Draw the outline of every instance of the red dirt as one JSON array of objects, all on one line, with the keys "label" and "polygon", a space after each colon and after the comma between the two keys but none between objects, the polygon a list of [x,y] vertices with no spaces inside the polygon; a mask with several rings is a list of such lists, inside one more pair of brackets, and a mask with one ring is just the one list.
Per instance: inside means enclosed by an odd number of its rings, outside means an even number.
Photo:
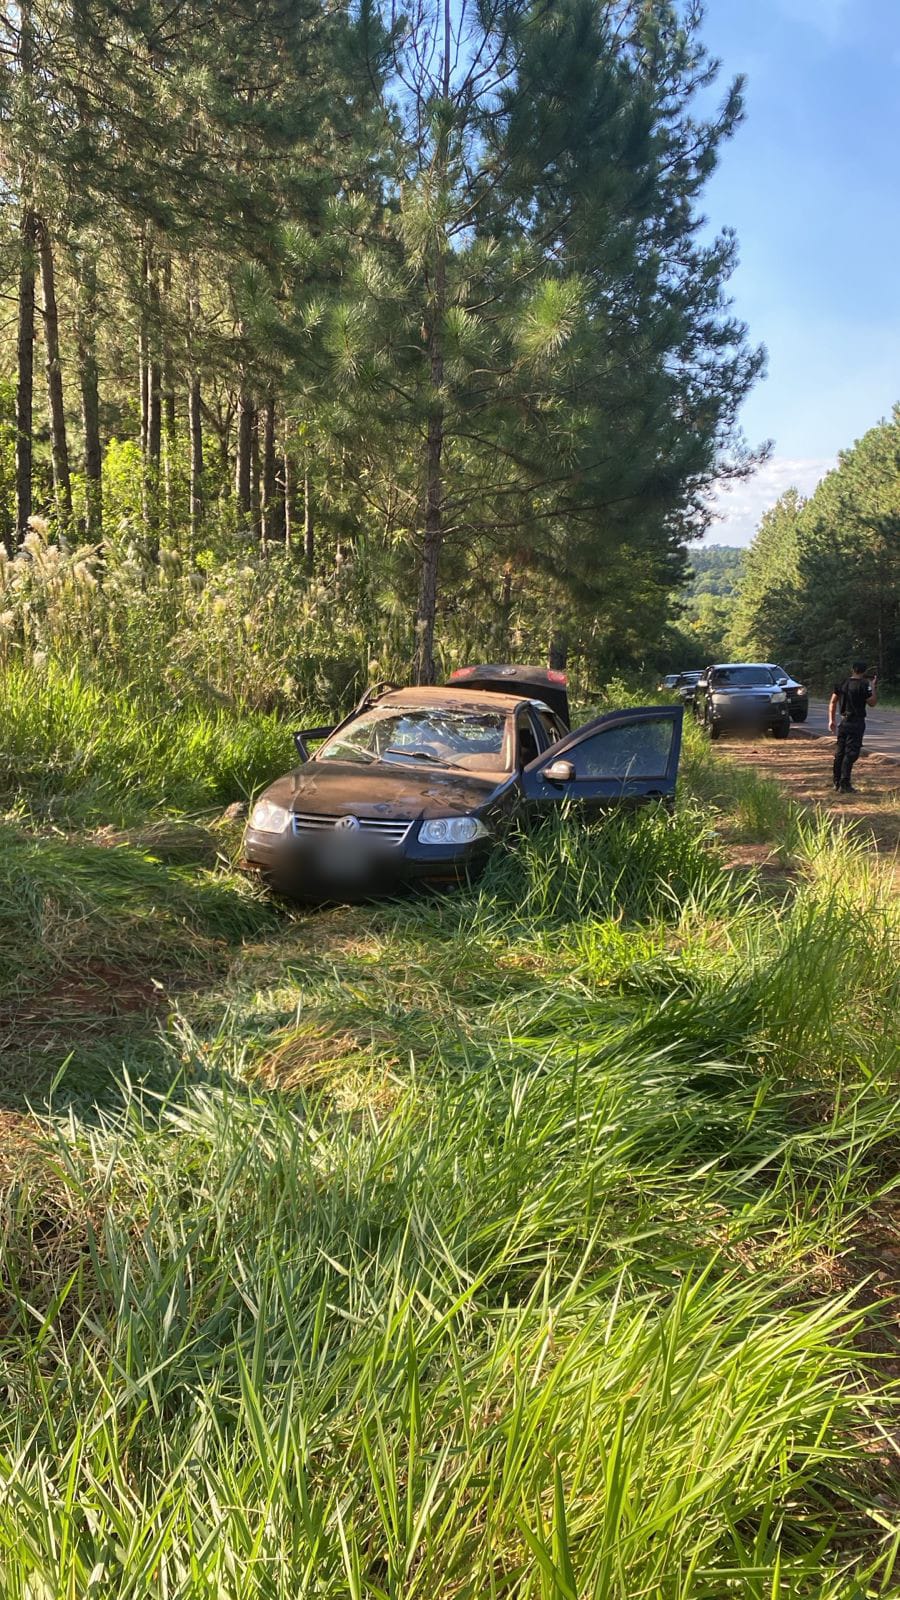
[{"label": "red dirt", "polygon": [[789,741],[728,742],[722,749],[737,764],[753,768],[762,775],[774,779],[802,806],[821,808],[836,818],[862,824],[871,834],[873,843],[879,851],[892,851],[900,847],[900,763],[888,757],[872,754],[861,758],[854,768],[854,785],[858,792],[850,796],[836,795],[832,783],[833,740],[804,736],[794,730]]}]

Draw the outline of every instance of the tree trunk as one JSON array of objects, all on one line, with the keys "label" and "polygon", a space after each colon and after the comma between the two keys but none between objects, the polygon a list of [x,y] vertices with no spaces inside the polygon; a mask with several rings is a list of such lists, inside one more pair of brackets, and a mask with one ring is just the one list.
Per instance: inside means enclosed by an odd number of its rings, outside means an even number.
[{"label": "tree trunk", "polygon": [[565,671],[568,663],[568,640],[566,626],[562,621],[558,621],[554,628],[549,647],[548,664],[551,670]]},{"label": "tree trunk", "polygon": [[143,508],[145,529],[149,537],[150,554],[156,560],[159,548],[159,501],[161,446],[161,392],[159,288],[155,264],[151,251],[145,249],[143,258],[145,275],[144,292],[146,310],[145,341],[146,430],[143,481]]},{"label": "tree trunk", "polygon": [[[20,224],[21,253],[19,267],[17,345],[17,378],[15,411],[16,437],[15,479],[16,485],[16,516],[15,541],[20,544],[27,534],[32,511],[33,422],[33,383],[35,316],[35,269],[36,217],[31,201],[31,188],[28,174],[23,170],[19,174],[22,205]],[[33,26],[30,0],[20,0],[18,11],[19,32],[18,61],[19,75],[27,98],[31,97],[33,72]]]},{"label": "tree trunk", "polygon": [[92,255],[87,251],[80,259],[80,280],[76,327],[77,352],[84,438],[84,467],[86,491],[85,535],[90,542],[99,543],[102,538],[102,459],[99,417],[99,390],[96,351],[97,293],[96,263]]},{"label": "tree trunk", "polygon": [[[168,337],[164,336],[162,342],[162,418],[164,449],[163,481],[166,529],[170,539],[174,531],[174,494],[176,431],[176,401],[171,351]],[[163,282],[164,310],[168,310],[171,293],[172,274],[171,257],[167,255],[164,260],[163,271]]]},{"label": "tree trunk", "polygon": [[163,366],[163,420],[164,454],[163,481],[166,528],[169,536],[173,536],[175,520],[175,464],[177,419],[175,389],[170,359],[167,353]]},{"label": "tree trunk", "polygon": [[158,478],[161,458],[162,410],[161,329],[161,310],[159,282],[155,266],[148,260],[149,340],[147,458],[155,479]]},{"label": "tree trunk", "polygon": [[[431,395],[425,455],[425,505],[424,532],[416,622],[414,676],[416,684],[432,684],[435,676],[434,639],[440,557],[444,534],[442,466],[445,418],[443,395],[444,372],[443,323],[446,306],[446,239],[439,239],[434,266],[434,285],[428,312],[428,333],[427,346]],[[449,102],[452,34],[450,0],[444,0],[442,74],[444,99]],[[435,163],[438,185],[446,174],[449,154],[446,130],[440,135]]]},{"label": "tree trunk", "polygon": [[265,542],[262,536],[259,432],[259,411],[254,409],[252,416],[251,439],[251,497],[250,520],[253,536],[265,551]]},{"label": "tree trunk", "polygon": [[39,217],[37,226],[43,301],[47,384],[54,483],[58,516],[64,525],[70,523],[72,515],[72,496],[59,339],[59,327],[55,283],[55,268],[52,243],[46,222]]},{"label": "tree trunk", "polygon": [[[140,433],[140,444],[142,459],[145,465],[148,451],[149,417],[149,338],[147,292],[149,265],[147,250],[142,240],[141,253],[140,297],[138,338],[139,348]],[[146,502],[146,470],[144,470],[144,498]],[[143,511],[146,518],[146,503]]]},{"label": "tree trunk", "polygon": [[21,244],[18,308],[16,414],[16,540],[20,545],[27,534],[32,513],[33,405],[34,340],[35,336],[35,263],[37,232],[37,217],[30,203],[26,199],[20,224]]},{"label": "tree trunk", "polygon": [[284,522],[285,544],[287,552],[292,552],[293,548],[294,513],[294,483],[293,466],[286,444],[283,460],[284,504]]},{"label": "tree trunk", "polygon": [[307,572],[312,576],[315,566],[315,529],[313,500],[308,469],[304,473],[304,516],[303,533],[304,561]]},{"label": "tree trunk", "polygon": [[236,463],[235,470],[235,497],[239,527],[245,529],[249,523],[251,510],[251,475],[254,408],[250,397],[242,387],[239,397],[238,407]]},{"label": "tree trunk", "polygon": [[264,545],[277,537],[279,516],[276,470],[275,438],[276,407],[274,394],[270,391],[267,396],[263,414],[263,440],[261,474],[262,539]]},{"label": "tree trunk", "polygon": [[203,520],[204,510],[203,462],[203,430],[201,396],[201,382],[197,366],[195,346],[195,335],[199,317],[199,296],[195,270],[192,265],[188,296],[188,332],[190,367],[188,393],[188,415],[190,450],[190,525],[192,542],[197,540]]},{"label": "tree trunk", "polygon": [[512,565],[507,562],[503,572],[500,603],[500,653],[502,659],[509,659],[510,651],[510,631],[512,611]]},{"label": "tree trunk", "polygon": [[432,684],[435,676],[434,637],[440,557],[443,540],[443,494],[442,461],[444,438],[444,409],[440,397],[443,381],[442,317],[444,308],[445,268],[441,257],[436,274],[435,299],[429,336],[430,382],[433,398],[428,424],[425,464],[425,514],[418,603],[416,617],[416,640],[413,678],[417,684]]}]

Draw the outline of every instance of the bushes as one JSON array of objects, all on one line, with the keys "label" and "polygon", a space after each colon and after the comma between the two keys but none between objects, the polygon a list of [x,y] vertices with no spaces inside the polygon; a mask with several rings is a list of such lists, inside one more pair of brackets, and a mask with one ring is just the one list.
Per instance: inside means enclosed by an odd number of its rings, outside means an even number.
[{"label": "bushes", "polygon": [[[368,680],[369,639],[375,635],[377,617],[369,605],[364,574],[351,553],[343,560],[327,586],[310,579],[301,565],[282,549],[271,549],[265,558],[252,545],[235,553],[233,535],[228,551],[202,551],[188,562],[177,548],[164,546],[156,560],[126,529],[100,552],[92,546],[74,547],[52,539],[39,518],[14,561],[0,553],[0,664],[50,659],[111,683],[140,683],[160,696],[268,709],[302,703],[308,715],[358,697]],[[382,676],[393,666],[380,647]]]}]

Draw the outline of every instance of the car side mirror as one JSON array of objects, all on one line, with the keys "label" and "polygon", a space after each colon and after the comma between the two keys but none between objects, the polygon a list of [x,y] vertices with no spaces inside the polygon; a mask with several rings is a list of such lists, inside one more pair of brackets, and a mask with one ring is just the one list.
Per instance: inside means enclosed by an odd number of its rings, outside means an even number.
[{"label": "car side mirror", "polygon": [[562,784],[572,781],[575,776],[575,769],[573,763],[566,759],[560,758],[549,764],[543,771],[542,775],[546,781],[556,784]]},{"label": "car side mirror", "polygon": [[781,686],[787,685],[790,680],[787,676],[781,675],[776,679],[777,684]]}]

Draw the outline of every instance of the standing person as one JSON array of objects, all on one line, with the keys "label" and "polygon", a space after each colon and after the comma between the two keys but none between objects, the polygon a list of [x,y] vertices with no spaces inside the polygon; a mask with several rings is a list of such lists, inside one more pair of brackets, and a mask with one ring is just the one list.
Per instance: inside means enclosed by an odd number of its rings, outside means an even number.
[{"label": "standing person", "polygon": [[[829,732],[838,735],[833,770],[834,787],[837,792],[854,793],[851,781],[852,769],[861,752],[865,729],[867,708],[877,705],[877,673],[868,679],[866,663],[853,663],[851,676],[834,687],[829,704]],[[836,715],[839,707],[841,714],[840,728],[836,728]]]}]

